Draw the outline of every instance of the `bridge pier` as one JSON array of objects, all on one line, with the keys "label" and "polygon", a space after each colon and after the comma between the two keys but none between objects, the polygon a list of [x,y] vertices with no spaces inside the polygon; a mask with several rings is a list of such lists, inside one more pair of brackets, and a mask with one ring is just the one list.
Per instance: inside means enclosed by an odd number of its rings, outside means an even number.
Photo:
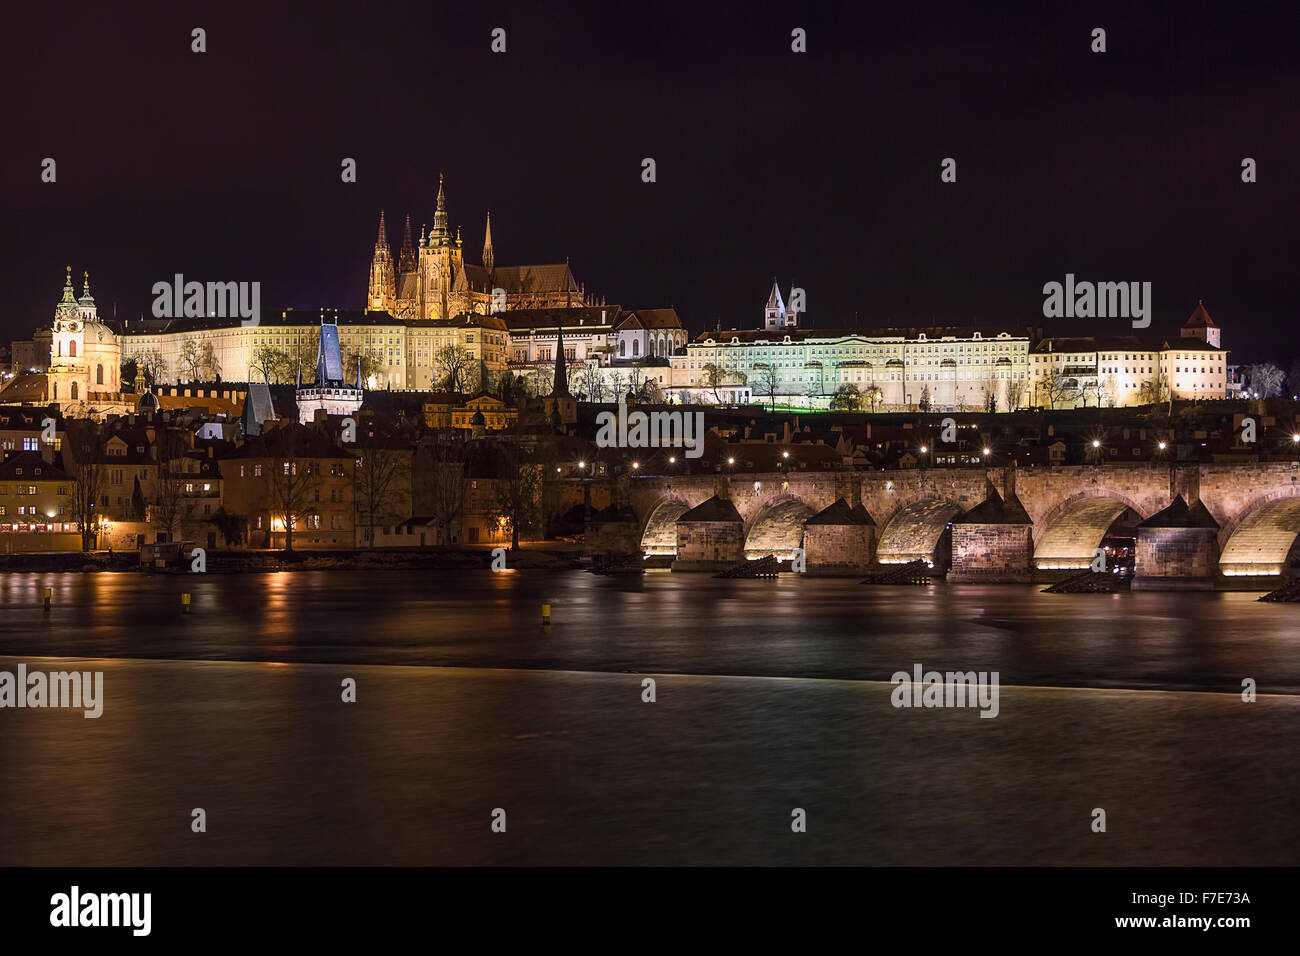
[{"label": "bridge pier", "polygon": [[1015,495],[1010,492],[1005,500],[990,483],[986,500],[952,523],[952,564],[946,580],[953,583],[995,582],[1002,583],[1029,583],[1032,579],[1033,537],[1033,522]]},{"label": "bridge pier", "polygon": [[670,568],[675,571],[725,570],[738,564],[745,559],[744,545],[745,539],[743,519],[731,500],[716,495],[681,515],[676,521],[677,555]]},{"label": "bridge pier", "polygon": [[874,555],[875,522],[862,504],[851,506],[842,496],[821,512],[807,519],[804,525],[804,548],[808,574],[824,576],[847,575],[857,576],[867,572]]},{"label": "bridge pier", "polygon": [[1219,555],[1217,541],[1219,525],[1199,499],[1189,507],[1180,493],[1169,506],[1138,525],[1136,542],[1134,590],[1210,590],[1214,588]]}]

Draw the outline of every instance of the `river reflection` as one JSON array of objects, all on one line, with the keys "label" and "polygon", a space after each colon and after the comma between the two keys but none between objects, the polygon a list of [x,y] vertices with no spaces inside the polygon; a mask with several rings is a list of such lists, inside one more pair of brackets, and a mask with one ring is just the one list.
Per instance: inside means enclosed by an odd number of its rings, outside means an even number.
[{"label": "river reflection", "polygon": [[[1056,596],[1021,587],[874,588],[828,580],[726,581],[658,573],[633,582],[569,573],[311,573],[155,579],[136,575],[0,576],[0,671],[23,662],[55,671],[67,657],[105,673],[105,715],[89,721],[78,712],[0,709],[0,864],[1150,864],[1295,864],[1300,841],[1299,698],[1296,609],[1243,594]],[[895,710],[888,676],[918,663],[927,669],[999,671],[1002,685],[999,717],[983,721],[974,710]],[[1093,807],[1107,809],[1108,833],[1089,831]],[[208,834],[190,832],[192,808],[207,810]],[[793,807],[808,811],[808,833],[790,832]],[[1239,696],[1244,676],[1265,692],[1251,705]],[[507,834],[490,833],[490,813],[507,810]],[[357,680],[357,703],[341,702],[343,679]],[[642,702],[643,676],[655,676],[656,702]],[[39,608],[43,584],[56,588],[50,615]],[[180,591],[193,592],[193,614],[180,614]],[[553,604],[553,626],[541,625],[541,603]]]}]

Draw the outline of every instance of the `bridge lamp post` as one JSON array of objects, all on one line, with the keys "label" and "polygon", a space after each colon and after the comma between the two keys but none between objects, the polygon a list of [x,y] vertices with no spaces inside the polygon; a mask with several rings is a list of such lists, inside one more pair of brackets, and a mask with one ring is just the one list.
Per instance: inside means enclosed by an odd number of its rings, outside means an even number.
[{"label": "bridge lamp post", "polygon": [[1100,447],[1101,449],[1101,444],[1099,440],[1095,439],[1091,443],[1091,450],[1090,454],[1093,458],[1093,463],[1099,465],[1101,458]]}]

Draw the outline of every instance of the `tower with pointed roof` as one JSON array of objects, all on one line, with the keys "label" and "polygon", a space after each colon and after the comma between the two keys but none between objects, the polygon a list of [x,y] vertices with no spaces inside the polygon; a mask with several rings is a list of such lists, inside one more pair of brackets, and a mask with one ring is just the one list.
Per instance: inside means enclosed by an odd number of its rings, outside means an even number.
[{"label": "tower with pointed roof", "polygon": [[494,253],[492,243],[490,209],[487,214],[485,234],[485,239],[483,251],[482,262],[484,268],[490,277],[494,270]]},{"label": "tower with pointed roof", "polygon": [[568,427],[575,424],[577,419],[577,402],[569,390],[567,371],[567,356],[565,350],[562,326],[557,325],[553,382],[551,393],[542,400],[543,410],[546,423],[559,431],[567,431]]},{"label": "tower with pointed roof", "polygon": [[458,236],[453,237],[449,227],[445,193],[444,177],[440,174],[433,228],[421,240],[419,254],[419,284],[420,318],[433,319],[449,319],[460,310],[453,308],[452,295],[453,283],[462,266],[462,244]]},{"label": "tower with pointed roof", "polygon": [[387,236],[384,212],[381,210],[378,232],[371,267],[367,309],[374,311],[392,311],[396,305],[396,274]]},{"label": "tower with pointed roof", "polygon": [[1198,305],[1182,328],[1180,333],[1181,337],[1197,339],[1216,348],[1221,348],[1221,329],[1209,315],[1202,302],[1198,301]]},{"label": "tower with pointed roof", "polygon": [[765,309],[765,316],[764,329],[771,330],[783,328],[787,325],[787,315],[785,306],[777,283],[775,279]]}]

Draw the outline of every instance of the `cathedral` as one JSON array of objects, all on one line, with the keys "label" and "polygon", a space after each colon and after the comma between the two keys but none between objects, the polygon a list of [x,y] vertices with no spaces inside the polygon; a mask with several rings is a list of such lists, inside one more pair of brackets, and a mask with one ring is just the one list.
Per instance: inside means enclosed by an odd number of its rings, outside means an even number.
[{"label": "cathedral", "polygon": [[454,237],[449,229],[443,182],[441,175],[432,230],[421,227],[418,243],[412,241],[410,217],[406,217],[404,238],[395,261],[391,253],[382,211],[370,273],[367,310],[387,312],[399,319],[412,320],[448,319],[464,313],[490,314],[508,310],[580,307],[591,304],[566,263],[517,266],[496,266],[492,241],[490,212],[487,219],[481,265],[465,263],[459,227]]}]

